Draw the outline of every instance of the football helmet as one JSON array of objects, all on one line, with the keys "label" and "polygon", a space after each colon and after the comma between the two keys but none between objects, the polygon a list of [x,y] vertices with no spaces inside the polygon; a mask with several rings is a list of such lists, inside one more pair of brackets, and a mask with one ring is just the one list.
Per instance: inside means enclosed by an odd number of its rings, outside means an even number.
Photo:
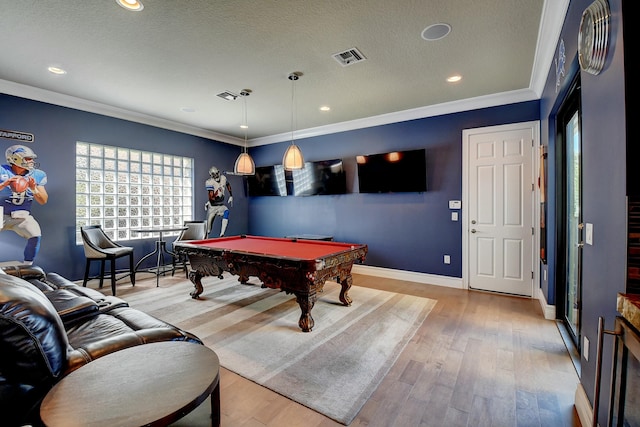
[{"label": "football helmet", "polygon": [[37,156],[34,151],[30,148],[22,145],[13,145],[8,148],[5,153],[5,156],[9,164],[15,165],[25,169],[32,170],[37,167],[35,160]]},{"label": "football helmet", "polygon": [[214,179],[217,181],[221,180],[220,179],[220,172],[218,168],[214,166],[212,166],[209,170],[209,175]]}]

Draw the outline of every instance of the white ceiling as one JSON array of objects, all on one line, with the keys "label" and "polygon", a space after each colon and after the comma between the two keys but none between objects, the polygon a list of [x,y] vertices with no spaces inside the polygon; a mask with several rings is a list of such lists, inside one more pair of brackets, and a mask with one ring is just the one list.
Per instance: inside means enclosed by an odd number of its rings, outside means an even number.
[{"label": "white ceiling", "polygon": [[[145,10],[133,13],[117,5],[115,0],[0,0],[0,92],[112,116],[242,145],[243,100],[225,101],[216,94],[250,89],[254,92],[246,98],[250,146],[291,139],[292,121],[292,82],[286,77],[295,70],[304,74],[296,83],[296,138],[464,110],[540,98],[569,0],[277,0],[142,0]],[[421,39],[422,30],[434,23],[448,23],[453,31],[438,42]],[[367,57],[365,61],[344,67],[333,59],[333,54],[355,47]],[[64,68],[68,74],[56,77],[46,70],[50,64]],[[462,74],[462,81],[451,85],[444,81],[450,74]],[[331,112],[320,112],[321,105],[330,105]]]}]

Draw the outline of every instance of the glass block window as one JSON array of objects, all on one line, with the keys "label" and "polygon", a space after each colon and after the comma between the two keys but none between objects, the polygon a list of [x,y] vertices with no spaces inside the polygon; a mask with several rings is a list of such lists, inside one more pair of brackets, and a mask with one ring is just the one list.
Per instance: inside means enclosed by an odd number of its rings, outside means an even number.
[{"label": "glass block window", "polygon": [[182,226],[184,221],[193,219],[193,179],[194,159],[185,157],[164,154],[84,142],[76,142],[76,244],[82,244],[80,227],[86,225],[100,225],[109,237],[117,241],[155,237],[157,233],[140,233],[133,230],[157,227],[169,227]]}]

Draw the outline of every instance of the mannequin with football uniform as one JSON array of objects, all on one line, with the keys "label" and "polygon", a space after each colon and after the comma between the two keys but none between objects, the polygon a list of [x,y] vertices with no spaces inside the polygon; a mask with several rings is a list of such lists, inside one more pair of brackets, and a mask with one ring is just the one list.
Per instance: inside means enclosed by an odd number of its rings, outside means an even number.
[{"label": "mannequin with football uniform", "polygon": [[222,218],[220,237],[224,236],[228,224],[229,210],[225,204],[226,190],[229,194],[228,202],[230,207],[234,206],[231,186],[227,180],[226,176],[222,175],[216,166],[212,166],[209,170],[210,178],[206,180],[205,185],[208,195],[208,201],[205,205],[205,210],[207,213],[207,237],[212,230],[213,223],[218,215]]},{"label": "mannequin with football uniform", "polygon": [[24,264],[32,264],[40,248],[41,234],[41,229],[39,224],[31,214],[31,207],[34,200],[43,206],[48,200],[48,195],[45,188],[47,181],[47,174],[39,169],[34,160],[38,157],[31,148],[21,145],[13,145],[6,150],[5,155],[7,162],[0,167],[0,208],[3,212],[3,219],[1,231],[10,230],[28,240],[24,252]]}]

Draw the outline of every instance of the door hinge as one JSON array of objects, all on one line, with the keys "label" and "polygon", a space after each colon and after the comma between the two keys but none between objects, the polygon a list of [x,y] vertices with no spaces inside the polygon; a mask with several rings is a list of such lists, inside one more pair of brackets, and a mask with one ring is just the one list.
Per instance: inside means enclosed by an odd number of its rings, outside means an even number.
[{"label": "door hinge", "polygon": [[531,230],[532,230],[532,235],[535,235],[535,229],[533,226]]},{"label": "door hinge", "polygon": [[532,192],[535,191],[535,185],[533,182],[531,185],[531,190]]},{"label": "door hinge", "polygon": [[534,273],[532,270],[531,274],[531,278],[534,279],[535,277],[534,278]]}]

